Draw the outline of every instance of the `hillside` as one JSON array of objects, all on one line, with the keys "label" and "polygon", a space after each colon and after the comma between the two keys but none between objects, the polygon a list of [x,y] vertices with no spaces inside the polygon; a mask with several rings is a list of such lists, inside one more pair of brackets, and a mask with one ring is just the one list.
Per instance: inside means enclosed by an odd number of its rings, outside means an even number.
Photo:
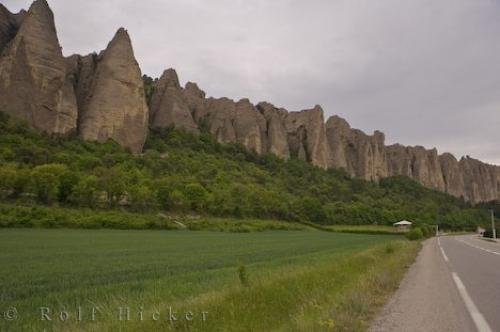
[{"label": "hillside", "polygon": [[467,156],[458,160],[449,153],[438,154],[437,149],[427,149],[421,146],[385,145],[385,135],[377,130],[371,136],[350,127],[347,121],[337,116],[326,119],[322,107],[317,105],[303,111],[289,111],[266,102],[254,104],[246,98],[236,101],[225,97],[219,98],[207,97],[205,92],[192,81],[181,87],[176,71],[168,68],[159,79],[145,78],[146,86],[145,90],[141,70],[136,60],[130,36],[124,28],[120,28],[104,50],[86,55],[64,56],[59,42],[53,13],[45,0],[35,0],[28,10],[13,15],[0,3],[0,110],[25,121],[30,127],[46,133],[67,136],[75,135],[84,140],[104,142],[111,139],[134,153],[142,153],[149,127],[163,129],[173,127],[192,133],[210,132],[218,143],[238,143],[260,155],[273,154],[284,159],[296,158],[322,168],[343,169],[349,176],[374,181],[393,176],[406,176],[430,188],[445,192],[473,203],[500,199],[500,167],[487,164]]},{"label": "hillside", "polygon": [[145,153],[138,155],[131,154],[112,141],[104,143],[87,142],[74,138],[54,138],[37,133],[0,112],[0,190],[2,202],[20,205],[31,205],[35,204],[99,210],[123,210],[141,214],[159,212],[223,217],[256,218],[295,221],[306,221],[323,224],[388,224],[404,218],[421,223],[439,223],[443,228],[459,228],[488,223],[488,211],[473,208],[467,203],[450,195],[428,189],[406,177],[391,177],[383,179],[378,183],[352,178],[341,171],[324,169],[296,159],[282,160],[271,154],[260,155],[238,144],[219,144],[209,132],[196,135],[173,129],[151,130],[145,146]]}]

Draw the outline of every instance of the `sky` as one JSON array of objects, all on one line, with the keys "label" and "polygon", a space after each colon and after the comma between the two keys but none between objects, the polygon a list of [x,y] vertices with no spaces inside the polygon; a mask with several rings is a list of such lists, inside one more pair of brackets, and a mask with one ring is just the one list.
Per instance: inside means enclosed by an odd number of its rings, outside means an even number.
[{"label": "sky", "polygon": [[[322,106],[327,117],[335,114],[345,118],[352,126],[370,133],[378,129],[386,134],[386,144],[422,145],[428,148],[436,147],[439,152],[451,152],[458,158],[465,154],[500,166],[500,0],[492,0],[204,0],[87,0],[83,1],[47,0],[54,12],[59,38],[65,55],[90,53],[104,49],[119,27],[125,27],[131,36],[136,56],[143,72],[154,77],[160,76],[163,70],[172,67],[176,69],[182,83],[193,80],[211,97],[250,98],[254,104],[264,100],[293,111],[310,108],[317,104]],[[19,0],[0,0],[11,11],[28,8],[31,1]]]}]

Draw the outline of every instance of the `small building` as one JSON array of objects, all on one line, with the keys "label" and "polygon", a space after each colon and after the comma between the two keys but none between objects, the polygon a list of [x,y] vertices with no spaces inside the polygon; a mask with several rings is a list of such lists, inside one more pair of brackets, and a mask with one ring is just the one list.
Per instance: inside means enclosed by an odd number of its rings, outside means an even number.
[{"label": "small building", "polygon": [[409,230],[412,224],[412,222],[406,220],[402,220],[402,221],[397,222],[392,225],[397,228],[397,230],[401,232],[405,232]]}]

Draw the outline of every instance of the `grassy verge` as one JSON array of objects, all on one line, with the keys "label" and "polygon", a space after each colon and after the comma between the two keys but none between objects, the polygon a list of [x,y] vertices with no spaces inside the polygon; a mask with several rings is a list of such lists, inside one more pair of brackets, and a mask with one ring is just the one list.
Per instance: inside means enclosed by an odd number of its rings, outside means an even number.
[{"label": "grassy verge", "polygon": [[211,319],[189,322],[183,321],[173,324],[169,322],[160,325],[150,324],[138,324],[129,327],[125,326],[128,330],[135,330],[142,326],[146,326],[148,330],[197,331],[217,331],[221,329],[231,331],[364,331],[379,309],[397,287],[408,265],[413,261],[419,247],[418,243],[395,242],[357,253],[334,262],[285,271],[257,280],[247,286],[237,287],[190,300],[180,305],[181,313],[193,308],[202,308],[211,314]]},{"label": "grassy verge", "polygon": [[[174,330],[206,331],[335,330],[359,330],[366,326],[376,310],[393,290],[417,251],[418,243],[400,240],[395,236],[352,234],[311,231],[249,233],[136,231],[132,230],[4,229],[0,231],[0,279],[1,289],[0,308],[17,307],[20,319],[13,321],[0,320],[0,330],[94,331],[109,330],[137,331]],[[117,312],[118,307],[130,308],[131,321],[118,321]],[[39,308],[43,306],[50,307],[53,321],[40,321]],[[99,311],[96,322],[90,321],[89,313],[91,306],[97,306]],[[168,319],[170,306],[177,313],[178,321],[172,324]],[[68,311],[71,317],[63,323],[56,317],[63,310]],[[83,321],[77,323],[75,310],[80,305],[83,309]],[[192,311],[195,316],[191,322],[178,316]],[[206,322],[199,319],[202,311],[209,312]],[[161,313],[159,321],[151,319],[156,310]],[[137,315],[141,309],[145,319],[141,322]]]}]

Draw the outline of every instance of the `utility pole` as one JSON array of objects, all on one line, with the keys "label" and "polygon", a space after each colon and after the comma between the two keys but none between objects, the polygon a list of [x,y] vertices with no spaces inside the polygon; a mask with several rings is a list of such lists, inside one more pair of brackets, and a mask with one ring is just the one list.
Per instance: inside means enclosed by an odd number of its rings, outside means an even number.
[{"label": "utility pole", "polygon": [[490,210],[491,216],[491,220],[492,232],[492,236],[493,240],[496,240],[496,230],[495,226],[494,211],[493,209]]}]

